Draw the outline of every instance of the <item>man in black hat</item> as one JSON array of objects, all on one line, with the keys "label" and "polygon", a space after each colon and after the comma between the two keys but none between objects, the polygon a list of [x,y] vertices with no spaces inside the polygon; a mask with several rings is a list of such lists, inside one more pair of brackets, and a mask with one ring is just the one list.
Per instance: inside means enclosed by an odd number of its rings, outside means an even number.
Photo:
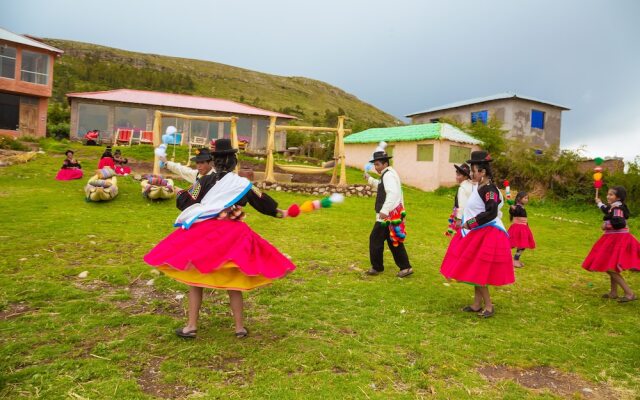
[{"label": "man in black hat", "polygon": [[196,170],[193,169],[175,162],[167,161],[166,157],[160,157],[160,160],[164,162],[167,169],[178,175],[183,179],[193,184],[200,177],[208,175],[215,172],[212,162],[213,158],[208,148],[203,148],[201,149],[196,149],[195,156],[190,159],[196,163]]},{"label": "man in black hat", "polygon": [[371,268],[366,273],[370,275],[378,275],[384,270],[383,259],[384,245],[386,241],[396,264],[400,269],[397,276],[403,278],[413,273],[404,244],[402,242],[394,244],[391,240],[389,226],[382,223],[389,216],[390,212],[403,204],[403,197],[400,178],[396,171],[389,165],[390,157],[385,151],[386,143],[381,142],[370,161],[381,176],[379,180],[372,177],[365,171],[365,177],[370,185],[378,187],[375,205],[376,221],[372,230],[369,243]]}]

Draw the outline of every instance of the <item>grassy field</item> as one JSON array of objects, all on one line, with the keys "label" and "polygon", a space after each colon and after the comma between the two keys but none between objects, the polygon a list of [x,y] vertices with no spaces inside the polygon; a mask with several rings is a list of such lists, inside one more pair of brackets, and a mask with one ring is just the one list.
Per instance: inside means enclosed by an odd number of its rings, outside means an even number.
[{"label": "grassy field", "polygon": [[[185,322],[185,286],[154,273],[141,257],[171,231],[177,211],[172,202],[151,203],[141,197],[139,183],[130,178],[120,178],[120,194],[112,203],[85,203],[82,181],[55,182],[66,144],[46,143],[48,152],[30,163],[0,169],[0,397],[58,399],[244,398],[259,399],[407,399],[638,398],[640,391],[640,301],[622,305],[599,298],[609,287],[607,276],[581,270],[580,263],[599,234],[599,213],[591,204],[563,209],[556,204],[537,202],[527,208],[539,248],[522,255],[527,267],[517,270],[517,284],[492,290],[497,315],[488,321],[458,310],[472,300],[471,286],[446,283],[438,270],[449,240],[443,234],[452,203],[452,192],[436,194],[405,188],[408,217],[408,252],[416,273],[408,279],[397,279],[389,251],[385,274],[373,278],[362,275],[368,265],[368,237],[373,221],[373,199],[349,198],[340,206],[286,220],[271,219],[248,209],[248,224],[294,260],[299,268],[289,277],[247,295],[246,324],[252,334],[245,340],[236,340],[225,292],[207,291],[197,340],[183,341],[172,333]],[[98,149],[83,148],[76,154],[87,169],[97,163]],[[308,198],[277,192],[272,194],[284,207]],[[640,274],[626,274],[631,285],[640,292]],[[124,155],[149,158],[148,150],[132,149]],[[633,231],[638,233],[638,220],[630,220]],[[360,174],[352,169],[349,179],[358,179]],[[83,279],[77,276],[83,271],[90,273]]]}]

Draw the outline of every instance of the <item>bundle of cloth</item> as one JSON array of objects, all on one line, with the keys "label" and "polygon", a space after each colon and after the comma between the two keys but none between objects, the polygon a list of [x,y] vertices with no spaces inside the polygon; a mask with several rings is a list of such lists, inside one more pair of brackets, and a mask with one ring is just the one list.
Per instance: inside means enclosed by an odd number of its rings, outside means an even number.
[{"label": "bundle of cloth", "polygon": [[167,199],[175,197],[175,193],[172,179],[166,179],[160,175],[155,175],[149,174],[144,176],[141,182],[142,191],[142,195],[146,198],[154,200],[159,199]]},{"label": "bundle of cloth", "polygon": [[114,170],[109,167],[105,167],[99,170],[98,170],[96,174],[90,178],[85,187],[86,201],[110,201],[118,195],[117,178]]}]

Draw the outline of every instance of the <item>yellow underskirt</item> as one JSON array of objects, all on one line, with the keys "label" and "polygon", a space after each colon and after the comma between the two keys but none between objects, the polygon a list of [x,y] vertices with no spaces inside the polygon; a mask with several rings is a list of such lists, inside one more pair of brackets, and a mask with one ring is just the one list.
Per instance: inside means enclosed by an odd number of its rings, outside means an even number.
[{"label": "yellow underskirt", "polygon": [[184,271],[178,270],[166,264],[156,267],[161,271],[168,276],[187,285],[210,288],[245,291],[254,289],[269,284],[272,280],[259,275],[257,276],[248,276],[241,272],[236,264],[232,262],[227,262],[213,272],[208,274],[202,274],[196,268],[191,267]]}]

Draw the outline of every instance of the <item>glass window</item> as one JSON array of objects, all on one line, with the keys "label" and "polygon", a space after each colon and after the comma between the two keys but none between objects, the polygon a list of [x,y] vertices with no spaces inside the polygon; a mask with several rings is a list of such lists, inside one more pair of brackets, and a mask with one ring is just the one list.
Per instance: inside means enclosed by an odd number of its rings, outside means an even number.
[{"label": "glass window", "polygon": [[22,54],[21,77],[22,81],[46,85],[48,82],[48,66],[49,56],[45,54],[32,52],[23,49]]},{"label": "glass window", "polygon": [[0,129],[14,130],[18,130],[19,120],[19,112],[20,96],[12,95],[10,94],[0,93]]},{"label": "glass window", "polygon": [[257,135],[256,142],[252,148],[258,150],[265,150],[266,148],[267,139],[268,135],[269,119],[261,118],[257,118]]},{"label": "glass window", "polygon": [[78,130],[76,133],[77,137],[82,138],[89,130],[98,130],[107,135],[109,107],[104,105],[86,104],[80,103],[78,109],[79,118],[78,125]]},{"label": "glass window", "polygon": [[115,123],[114,130],[121,129],[133,129],[134,131],[146,130],[147,110],[141,108],[119,107],[115,107]]},{"label": "glass window", "polygon": [[473,112],[471,114],[471,123],[481,122],[481,123],[486,125],[488,120],[488,111],[486,110],[481,110],[483,111]]},{"label": "glass window", "polygon": [[419,144],[421,145],[417,145],[417,161],[424,161],[429,162],[433,161],[434,155],[434,145],[432,144]]},{"label": "glass window", "polygon": [[196,120],[192,120],[190,128],[191,137],[200,137],[209,138],[209,128],[210,124],[208,121]]},{"label": "glass window", "polygon": [[237,132],[239,140],[243,139],[246,140],[251,141],[252,133],[252,124],[253,120],[248,117],[244,118],[239,118],[237,121]]},{"label": "glass window", "polygon": [[456,163],[460,164],[465,162],[470,159],[471,148],[460,146],[451,145],[449,153],[449,163]]},{"label": "glass window", "polygon": [[544,126],[545,112],[536,110],[532,110],[531,113],[531,128],[544,129]]},{"label": "glass window", "polygon": [[15,79],[16,52],[15,48],[2,45],[0,48],[0,77]]}]

